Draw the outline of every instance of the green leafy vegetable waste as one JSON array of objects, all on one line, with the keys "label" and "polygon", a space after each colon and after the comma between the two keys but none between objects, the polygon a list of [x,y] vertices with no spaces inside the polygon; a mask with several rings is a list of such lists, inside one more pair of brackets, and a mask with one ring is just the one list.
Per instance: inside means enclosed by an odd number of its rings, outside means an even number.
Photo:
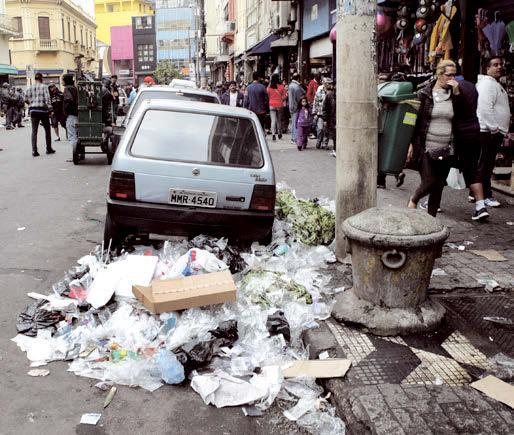
[{"label": "green leafy vegetable waste", "polygon": [[326,209],[316,202],[296,198],[294,194],[288,189],[281,189],[277,192],[276,203],[276,214],[279,220],[285,220],[291,223],[296,238],[306,245],[314,246],[319,245],[328,245],[335,239],[335,214]]}]

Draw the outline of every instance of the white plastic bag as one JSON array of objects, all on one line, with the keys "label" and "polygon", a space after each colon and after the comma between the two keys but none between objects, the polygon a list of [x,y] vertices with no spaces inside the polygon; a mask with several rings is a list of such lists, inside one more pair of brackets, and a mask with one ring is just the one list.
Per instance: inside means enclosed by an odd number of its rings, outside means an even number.
[{"label": "white plastic bag", "polygon": [[450,170],[446,181],[447,181],[448,186],[452,188],[457,190],[461,190],[466,188],[466,184],[462,173],[456,168],[451,168]]}]

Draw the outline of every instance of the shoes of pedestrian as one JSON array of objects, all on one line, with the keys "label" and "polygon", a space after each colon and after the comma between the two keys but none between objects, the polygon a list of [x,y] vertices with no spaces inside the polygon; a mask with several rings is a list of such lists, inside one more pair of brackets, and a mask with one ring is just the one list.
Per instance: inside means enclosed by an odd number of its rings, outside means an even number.
[{"label": "shoes of pedestrian", "polygon": [[279,140],[282,139],[282,134],[278,134],[278,138]]},{"label": "shoes of pedestrian", "polygon": [[386,185],[384,184],[377,184],[377,188],[380,189],[385,189],[386,187]]},{"label": "shoes of pedestrian", "polygon": [[275,141],[276,141],[276,136],[274,135],[272,135],[272,140]]},{"label": "shoes of pedestrian", "polygon": [[55,138],[55,142],[57,142],[61,141],[60,137],[59,139],[58,137],[56,140]]},{"label": "shoes of pedestrian", "polygon": [[6,129],[7,130],[12,130],[15,128],[11,126],[7,126]]},{"label": "shoes of pedestrian", "polygon": [[305,150],[307,146],[305,145],[303,145],[302,149]]},{"label": "shoes of pedestrian", "polygon": [[487,207],[498,207],[501,205],[500,202],[493,197],[489,198],[486,198],[484,202]]},{"label": "shoes of pedestrian", "polygon": [[405,177],[405,173],[401,172],[396,178],[397,181],[396,186],[397,187],[401,187],[403,185]]},{"label": "shoes of pedestrian", "polygon": [[335,159],[336,155],[336,151],[334,149],[332,152],[332,155]]},{"label": "shoes of pedestrian", "polygon": [[16,127],[20,128],[24,128],[25,126],[21,124],[20,124]]},{"label": "shoes of pedestrian", "polygon": [[486,208],[484,207],[479,210],[475,210],[472,216],[472,220],[484,220],[488,218],[489,217],[489,213],[488,213]]},{"label": "shoes of pedestrian", "polygon": [[468,202],[473,203],[475,202],[475,198],[473,196],[469,195],[468,196]]},{"label": "shoes of pedestrian", "polygon": [[297,146],[298,150],[298,151],[302,151],[303,148],[301,146]]},{"label": "shoes of pedestrian", "polygon": [[[425,210],[429,209],[428,208],[428,200],[425,200],[419,204],[419,208]],[[442,208],[439,207],[437,211],[440,213],[444,212],[443,211]]]},{"label": "shoes of pedestrian", "polygon": [[312,134],[310,134],[309,137],[311,139],[316,139],[316,135]]},{"label": "shoes of pedestrian", "polygon": [[46,154],[52,154],[56,152],[54,149],[50,148],[46,150]]},{"label": "shoes of pedestrian", "polygon": [[41,155],[36,151],[33,151],[32,155],[34,156],[32,157],[37,157]]}]

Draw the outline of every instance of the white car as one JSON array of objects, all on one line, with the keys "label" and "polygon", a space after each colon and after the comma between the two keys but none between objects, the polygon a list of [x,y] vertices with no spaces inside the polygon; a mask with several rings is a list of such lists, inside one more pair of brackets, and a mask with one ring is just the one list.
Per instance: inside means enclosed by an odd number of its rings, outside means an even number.
[{"label": "white car", "polygon": [[117,149],[111,170],[104,235],[105,244],[120,248],[128,235],[145,236],[152,234],[195,236],[199,234],[210,234],[227,237],[234,241],[239,240],[269,242],[273,225],[276,187],[274,171],[264,132],[256,115],[249,110],[214,104],[153,99],[142,101]]}]

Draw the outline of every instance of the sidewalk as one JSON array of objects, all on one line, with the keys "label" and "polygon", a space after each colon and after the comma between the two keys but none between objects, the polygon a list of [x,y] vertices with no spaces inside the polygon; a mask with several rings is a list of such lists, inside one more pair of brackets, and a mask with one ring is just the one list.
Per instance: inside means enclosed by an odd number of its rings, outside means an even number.
[{"label": "sidewalk", "polygon": [[[487,316],[512,317],[514,310],[514,227],[514,198],[496,194],[503,207],[489,210],[491,218],[485,223],[470,220],[474,205],[467,202],[467,191],[456,191],[446,187],[441,206],[444,212],[437,216],[450,230],[450,237],[434,267],[439,273],[431,279],[430,294],[445,306],[447,314],[442,326],[435,332],[418,336],[394,337],[379,337],[366,333],[366,330],[336,322],[337,312],[318,329],[310,330],[304,335],[304,343],[309,346],[311,359],[316,359],[321,352],[328,351],[331,357],[342,357],[352,359],[352,367],[344,379],[330,379],[324,384],[351,434],[439,434],[443,433],[490,434],[510,434],[514,427],[514,411],[468,386],[491,368],[489,359],[500,351],[514,358],[514,332],[482,319]],[[406,171],[405,185],[396,189],[394,177],[388,177],[388,189],[378,189],[378,206],[405,206],[420,177],[415,171]],[[312,183],[320,181],[331,190],[335,184],[335,159],[332,158],[334,170],[332,174],[327,174],[325,165],[330,164],[327,151],[308,150],[311,165],[319,163],[323,173],[313,170]],[[337,265],[330,272],[338,284],[351,287],[351,266]],[[270,144],[271,151],[288,150],[293,144],[283,141]],[[501,261],[493,261],[473,251],[494,250]]]}]

